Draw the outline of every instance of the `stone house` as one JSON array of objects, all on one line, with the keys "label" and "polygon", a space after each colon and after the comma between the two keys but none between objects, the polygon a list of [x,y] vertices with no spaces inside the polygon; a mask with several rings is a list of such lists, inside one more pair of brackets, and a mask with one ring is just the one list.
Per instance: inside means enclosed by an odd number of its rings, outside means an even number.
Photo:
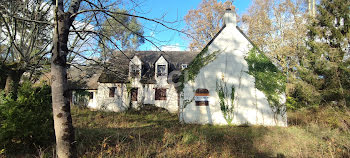
[{"label": "stone house", "polygon": [[[185,81],[181,87],[179,105],[180,121],[186,123],[209,124],[218,124],[222,125],[227,124],[243,125],[245,124],[275,126],[287,126],[287,117],[285,111],[285,99],[284,90],[279,91],[278,96],[278,106],[274,106],[270,100],[275,98],[269,96],[270,94],[266,93],[262,90],[257,88],[256,83],[257,79],[253,76],[249,74],[250,69],[247,60],[248,53],[254,48],[254,44],[249,39],[236,24],[236,16],[234,12],[230,10],[226,10],[223,19],[224,25],[216,35],[198,55],[188,68],[188,81]],[[255,68],[252,64],[250,68]],[[271,83],[276,81],[267,81]],[[274,84],[283,84],[283,82]]]},{"label": "stone house", "polygon": [[126,52],[126,56],[121,54],[115,59],[110,61],[117,63],[114,68],[117,72],[110,70],[106,70],[99,76],[98,83],[97,92],[93,98],[96,100],[97,106],[92,108],[103,109],[118,112],[123,111],[129,108],[133,108],[137,109],[141,106],[150,104],[159,107],[167,109],[169,112],[176,113],[178,112],[178,103],[179,97],[176,88],[177,80],[181,73],[181,70],[187,67],[187,66],[193,59],[197,53],[192,52],[180,51],[161,52],[155,51],[137,51],[133,52]]},{"label": "stone house", "polygon": [[[90,89],[89,102],[88,106],[91,108],[119,112],[124,111],[129,108],[138,108],[150,104],[166,109],[170,112],[179,114],[179,120],[185,123],[208,124],[216,124],[223,125],[227,124],[244,125],[287,126],[287,121],[284,90],[275,90],[281,92],[272,97],[257,85],[258,79],[250,73],[250,68],[255,67],[247,62],[248,55],[255,46],[236,24],[236,16],[234,12],[230,10],[226,10],[223,19],[224,25],[216,35],[200,53],[196,52],[176,52],[138,51],[134,52],[116,53],[115,58],[108,60],[112,64],[109,68],[104,70],[96,81],[97,85],[95,89]],[[271,100],[277,95],[279,106],[275,106]],[[268,82],[276,82],[272,80]]]}]

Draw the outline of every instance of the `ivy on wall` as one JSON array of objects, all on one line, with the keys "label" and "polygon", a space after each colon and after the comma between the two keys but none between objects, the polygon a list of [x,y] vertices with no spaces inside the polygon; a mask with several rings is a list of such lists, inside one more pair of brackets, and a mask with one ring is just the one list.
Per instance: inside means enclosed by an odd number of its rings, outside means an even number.
[{"label": "ivy on wall", "polygon": [[235,89],[234,85],[231,86],[231,90],[230,92],[225,81],[223,76],[222,80],[217,81],[216,84],[216,91],[219,97],[219,100],[220,108],[223,113],[225,119],[228,124],[232,124],[231,123],[234,117],[234,105],[235,93]]},{"label": "ivy on wall", "polygon": [[284,74],[270,61],[268,57],[261,53],[258,53],[257,48],[254,48],[249,51],[248,56],[244,59],[247,61],[248,65],[248,74],[252,75],[255,79],[255,87],[259,90],[263,92],[267,98],[269,104],[273,109],[276,114],[283,114],[285,111],[284,105],[280,102],[280,95],[284,94],[285,90],[285,86],[286,78]]},{"label": "ivy on wall", "polygon": [[182,73],[179,78],[179,82],[182,84],[178,86],[178,91],[180,92],[183,90],[184,86],[184,84],[188,81],[194,81],[194,80],[200,71],[201,67],[202,68],[211,62],[216,59],[216,57],[219,52],[220,51],[216,51],[212,53],[208,54],[208,46],[206,46],[195,58],[188,66],[183,72],[185,72],[186,73]]},{"label": "ivy on wall", "polygon": [[132,86],[134,82],[134,79],[132,78],[130,78],[128,83],[126,83],[127,97],[128,95],[129,102],[128,109],[131,109],[132,105],[131,93],[131,89],[134,87]]}]

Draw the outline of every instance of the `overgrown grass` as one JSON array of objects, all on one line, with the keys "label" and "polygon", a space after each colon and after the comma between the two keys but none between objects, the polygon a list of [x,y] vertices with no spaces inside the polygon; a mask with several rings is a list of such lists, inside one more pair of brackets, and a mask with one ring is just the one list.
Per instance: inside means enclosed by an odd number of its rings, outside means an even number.
[{"label": "overgrown grass", "polygon": [[[164,111],[142,112],[137,111],[120,113],[93,111],[88,109],[72,108],[73,123],[76,129],[76,144],[79,157],[285,157],[350,157],[350,141],[349,126],[334,126],[331,120],[333,117],[332,109],[305,109],[300,111],[288,112],[290,127],[273,127],[253,126],[247,127],[202,125],[180,124],[176,115]],[[344,122],[344,120],[349,120],[349,116],[344,111],[338,110],[336,116],[341,115],[335,122]],[[48,150],[43,152],[47,157],[51,157],[52,153]]]},{"label": "overgrown grass", "polygon": [[[85,109],[81,109],[73,108],[73,119],[77,134],[77,144],[79,157],[278,157],[282,156],[291,157],[348,157],[350,152],[350,139],[349,131],[346,131],[345,127],[340,128],[329,124],[320,125],[309,117],[320,117],[326,121],[334,116],[322,117],[323,113],[308,114],[310,110],[299,111],[295,112],[289,112],[289,117],[291,126],[287,128],[279,127],[272,127],[254,126],[248,127],[226,126],[196,125],[181,124],[178,122],[177,115],[173,115],[166,112],[146,112],[142,113],[134,112],[119,113],[105,112],[96,112]],[[294,121],[300,119],[310,122],[298,123]],[[331,113],[330,109],[324,109],[325,113]],[[305,118],[300,118],[301,114]]]}]

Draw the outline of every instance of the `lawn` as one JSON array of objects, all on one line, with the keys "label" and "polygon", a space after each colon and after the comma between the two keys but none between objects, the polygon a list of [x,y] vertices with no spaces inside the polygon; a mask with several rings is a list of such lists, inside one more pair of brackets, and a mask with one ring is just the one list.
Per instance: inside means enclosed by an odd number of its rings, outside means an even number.
[{"label": "lawn", "polygon": [[[349,130],[342,126],[332,122],[331,116],[322,116],[328,119],[316,118],[319,115],[306,116],[311,115],[310,110],[294,112],[289,112],[289,127],[274,127],[252,126],[247,127],[233,126],[224,126],[181,124],[178,120],[178,116],[161,110],[133,111],[119,113],[95,111],[74,107],[72,110],[73,123],[75,127],[77,152],[79,157],[350,157],[350,137]],[[343,120],[349,120],[349,116],[344,113]]]}]

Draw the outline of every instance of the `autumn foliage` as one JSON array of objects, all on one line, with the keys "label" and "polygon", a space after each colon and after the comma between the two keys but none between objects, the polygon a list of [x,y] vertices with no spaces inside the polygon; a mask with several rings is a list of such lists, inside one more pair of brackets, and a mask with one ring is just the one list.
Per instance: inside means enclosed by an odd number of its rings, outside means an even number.
[{"label": "autumn foliage", "polygon": [[185,19],[187,26],[185,31],[192,35],[195,39],[191,38],[190,39],[189,49],[193,51],[195,50],[199,50],[203,49],[206,44],[215,36],[222,26],[222,22],[221,20],[224,13],[227,8],[230,8],[231,10],[235,10],[235,7],[233,6],[231,1],[227,1],[223,3],[216,0],[203,0],[199,5],[197,9],[189,10],[188,14],[185,17]]}]

